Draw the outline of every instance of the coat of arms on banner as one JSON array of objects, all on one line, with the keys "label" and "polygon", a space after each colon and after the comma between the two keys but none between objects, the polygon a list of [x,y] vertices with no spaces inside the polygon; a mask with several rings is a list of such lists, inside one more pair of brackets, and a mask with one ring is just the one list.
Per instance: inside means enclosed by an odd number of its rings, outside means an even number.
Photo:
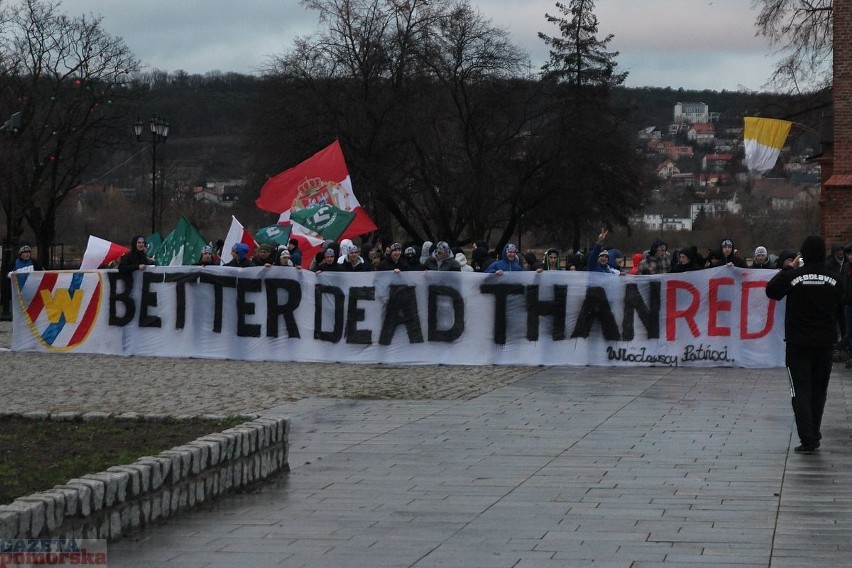
[{"label": "coat of arms on banner", "polygon": [[322,204],[334,206],[345,211],[352,211],[352,205],[349,199],[349,192],[342,183],[324,180],[320,178],[313,178],[304,181],[298,188],[297,196],[293,203],[292,210],[299,210]]},{"label": "coat of arms on banner", "polygon": [[101,298],[102,282],[100,272],[45,272],[42,278],[30,278],[30,274],[14,274],[12,280],[18,289],[18,298],[21,310],[35,338],[48,349],[60,351],[70,350],[85,342],[97,319]]}]

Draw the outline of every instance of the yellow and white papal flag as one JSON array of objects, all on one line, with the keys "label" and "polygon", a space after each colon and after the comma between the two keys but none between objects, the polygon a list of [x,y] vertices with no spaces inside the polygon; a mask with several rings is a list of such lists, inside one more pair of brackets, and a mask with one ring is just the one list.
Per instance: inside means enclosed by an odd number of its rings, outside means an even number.
[{"label": "yellow and white papal flag", "polygon": [[789,121],[775,119],[752,117],[744,117],[744,134],[745,164],[749,171],[765,172],[773,168],[785,143],[793,123]]}]

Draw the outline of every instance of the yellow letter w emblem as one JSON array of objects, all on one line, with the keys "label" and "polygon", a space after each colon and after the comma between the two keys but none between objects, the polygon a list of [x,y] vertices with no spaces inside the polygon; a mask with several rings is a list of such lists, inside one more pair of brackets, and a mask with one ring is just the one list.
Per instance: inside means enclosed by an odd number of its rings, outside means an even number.
[{"label": "yellow letter w emblem", "polygon": [[46,310],[48,320],[51,324],[58,323],[61,316],[65,315],[65,320],[69,323],[76,323],[83,297],[83,290],[76,290],[73,298],[67,289],[62,288],[56,290],[52,297],[48,290],[41,290],[40,294]]}]

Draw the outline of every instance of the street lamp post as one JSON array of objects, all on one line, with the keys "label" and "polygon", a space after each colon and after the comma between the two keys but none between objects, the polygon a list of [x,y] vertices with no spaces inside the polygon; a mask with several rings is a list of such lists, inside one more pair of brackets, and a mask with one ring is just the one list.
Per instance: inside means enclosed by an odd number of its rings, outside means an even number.
[{"label": "street lamp post", "polygon": [[[152,202],[151,215],[151,234],[156,233],[156,194],[156,180],[157,176],[156,161],[156,150],[159,143],[166,143],[169,133],[169,125],[165,118],[157,115],[149,120],[148,124],[151,135],[152,147],[152,194],[151,198]],[[143,122],[138,117],[133,126],[137,142],[141,141],[142,133],[144,126]]]}]

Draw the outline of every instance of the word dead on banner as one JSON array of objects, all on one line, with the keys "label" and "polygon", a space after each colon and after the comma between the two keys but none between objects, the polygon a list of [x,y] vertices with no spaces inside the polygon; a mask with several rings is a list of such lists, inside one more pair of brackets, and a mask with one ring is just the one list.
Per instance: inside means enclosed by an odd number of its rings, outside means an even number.
[{"label": "word dead on banner", "polygon": [[783,367],[783,305],[765,297],[764,287],[775,272],[726,267],[674,275],[620,277],[590,272],[506,273],[502,275],[443,272],[314,273],[289,267],[213,267],[153,267],[125,276],[113,270],[41,272],[13,275],[14,301],[13,349],[17,351],[62,351],[126,355],[284,361],[409,364],[508,365],[687,366]]}]

